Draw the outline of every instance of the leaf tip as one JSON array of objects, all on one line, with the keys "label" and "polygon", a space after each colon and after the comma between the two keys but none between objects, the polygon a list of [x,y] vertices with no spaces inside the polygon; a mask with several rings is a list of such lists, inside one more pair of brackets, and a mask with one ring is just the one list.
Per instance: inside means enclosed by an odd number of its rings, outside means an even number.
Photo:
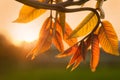
[{"label": "leaf tip", "polygon": [[67,65],[66,69],[70,68],[71,65]]},{"label": "leaf tip", "polygon": [[13,21],[12,22],[12,23],[16,23],[18,21],[15,20]]},{"label": "leaf tip", "polygon": [[[19,20],[21,19],[16,18],[18,19],[16,19],[13,21],[11,22],[14,23],[21,23],[23,22]],[[25,22],[24,21],[24,23],[25,23]]]},{"label": "leaf tip", "polygon": [[31,59],[32,60],[36,59],[35,58],[34,54]]},{"label": "leaf tip", "polygon": [[12,23],[29,23],[26,21],[22,21],[19,19],[15,19],[17,20],[12,21]]},{"label": "leaf tip", "polygon": [[65,57],[60,54],[59,54],[54,57],[59,58]]},{"label": "leaf tip", "polygon": [[74,66],[71,70],[71,72],[75,70],[77,68],[75,67]]},{"label": "leaf tip", "polygon": [[116,56],[120,56],[120,53],[119,53],[117,54],[116,55]]},{"label": "leaf tip", "polygon": [[92,68],[91,71],[94,72],[97,70],[94,68]]}]

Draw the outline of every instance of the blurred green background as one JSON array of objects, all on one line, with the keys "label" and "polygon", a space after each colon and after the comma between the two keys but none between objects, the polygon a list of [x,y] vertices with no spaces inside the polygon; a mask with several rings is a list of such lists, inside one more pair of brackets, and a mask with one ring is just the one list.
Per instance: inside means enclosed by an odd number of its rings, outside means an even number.
[{"label": "blurred green background", "polygon": [[99,64],[97,68],[96,72],[91,72],[89,65],[90,54],[88,54],[87,58],[86,63],[82,63],[77,69],[71,72],[70,69],[66,70],[67,63],[69,62],[70,57],[59,59],[55,58],[54,56],[59,52],[53,47],[48,51],[36,57],[36,59],[32,61],[28,58],[27,60],[25,57],[26,55],[33,46],[34,48],[34,43],[36,42],[30,43],[23,42],[23,43],[21,46],[17,47],[13,45],[2,35],[0,35],[0,80],[120,80],[120,57],[113,56],[105,53],[101,49],[101,55]]}]

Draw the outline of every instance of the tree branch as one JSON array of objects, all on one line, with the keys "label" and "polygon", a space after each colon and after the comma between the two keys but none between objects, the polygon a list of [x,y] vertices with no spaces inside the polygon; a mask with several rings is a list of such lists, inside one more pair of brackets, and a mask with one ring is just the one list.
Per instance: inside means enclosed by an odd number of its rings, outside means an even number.
[{"label": "tree branch", "polygon": [[73,1],[69,1],[61,2],[54,4],[49,4],[44,2],[40,2],[36,0],[15,0],[19,2],[20,2],[29,6],[31,6],[38,9],[42,8],[43,9],[49,9],[56,10],[61,12],[65,12],[64,9],[66,7],[71,6],[84,4],[86,2],[90,0],[85,0]]}]

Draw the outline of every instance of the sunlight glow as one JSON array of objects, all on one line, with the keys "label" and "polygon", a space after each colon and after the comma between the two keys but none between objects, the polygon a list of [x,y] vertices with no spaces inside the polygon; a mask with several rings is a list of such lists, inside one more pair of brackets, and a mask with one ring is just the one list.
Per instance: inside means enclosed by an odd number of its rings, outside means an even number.
[{"label": "sunlight glow", "polygon": [[13,42],[15,45],[19,45],[23,42],[25,41],[26,42],[32,42],[38,39],[39,35],[39,30],[40,29],[36,30],[33,25],[35,24],[25,24],[27,25],[23,24],[18,24],[20,25],[16,24],[17,26],[14,27],[14,31],[13,29],[10,31],[12,35],[13,41]]}]

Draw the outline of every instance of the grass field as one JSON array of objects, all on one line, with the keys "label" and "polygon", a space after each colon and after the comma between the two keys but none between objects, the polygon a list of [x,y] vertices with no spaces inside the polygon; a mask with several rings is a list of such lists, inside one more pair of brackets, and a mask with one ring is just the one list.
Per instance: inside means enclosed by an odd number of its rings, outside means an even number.
[{"label": "grass field", "polygon": [[15,69],[9,72],[8,72],[1,74],[0,80],[120,80],[120,66],[102,66],[102,65],[98,67],[96,72],[91,72],[88,66],[82,66],[78,67],[75,71],[71,72],[69,71],[71,70],[65,70],[65,66],[64,68],[62,67],[50,67],[48,68],[49,67],[44,68],[46,67],[42,68],[44,67],[40,68],[41,67],[37,68],[21,69]]}]

